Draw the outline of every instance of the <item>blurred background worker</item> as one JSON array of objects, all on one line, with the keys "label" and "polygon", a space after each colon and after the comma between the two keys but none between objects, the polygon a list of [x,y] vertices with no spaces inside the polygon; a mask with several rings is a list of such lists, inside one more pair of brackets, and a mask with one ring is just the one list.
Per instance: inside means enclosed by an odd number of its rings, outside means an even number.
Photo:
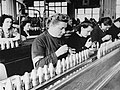
[{"label": "blurred background worker", "polygon": [[[6,15],[2,15],[1,18],[1,23],[0,34],[0,38],[14,38],[15,40],[19,40],[20,38],[20,34],[18,32],[17,28],[13,27],[13,21],[12,16]],[[22,36],[22,40],[26,39],[24,38],[26,37]]]}]

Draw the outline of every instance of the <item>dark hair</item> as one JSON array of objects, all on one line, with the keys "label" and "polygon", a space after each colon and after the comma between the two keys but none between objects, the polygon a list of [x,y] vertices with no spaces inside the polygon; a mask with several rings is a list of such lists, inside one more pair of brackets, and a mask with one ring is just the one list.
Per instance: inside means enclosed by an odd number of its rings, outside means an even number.
[{"label": "dark hair", "polygon": [[112,25],[112,21],[110,17],[103,17],[99,19],[98,24],[101,25],[102,23],[106,26],[109,25],[111,26]]},{"label": "dark hair", "polygon": [[79,23],[80,25],[80,19],[78,17],[76,21],[78,26]]},{"label": "dark hair", "polygon": [[85,28],[89,28],[87,27],[90,26],[93,28],[94,27],[93,23],[89,20],[84,20],[86,21],[80,22],[82,23],[77,26],[77,31],[81,32],[81,27]]},{"label": "dark hair", "polygon": [[12,16],[4,14],[0,17],[0,25],[2,28],[3,23],[6,18],[10,18],[12,21],[13,24],[13,20]]},{"label": "dark hair", "polygon": [[114,22],[115,22],[119,21],[120,23],[120,17],[114,20]]},{"label": "dark hair", "polygon": [[90,18],[90,20],[94,25],[95,27],[97,25],[97,21],[93,18]]},{"label": "dark hair", "polygon": [[85,21],[81,22],[81,27],[86,28],[89,26],[91,26],[93,28],[94,25],[93,24],[90,20]]},{"label": "dark hair", "polygon": [[70,18],[69,17],[67,14],[62,14],[59,13],[55,14],[48,18],[46,22],[47,26],[49,26],[51,22],[53,25],[58,23],[58,21],[66,22],[67,23]]},{"label": "dark hair", "polygon": [[31,20],[28,18],[26,19],[23,21],[22,21],[20,26],[23,27],[27,24],[25,23],[31,23]]}]

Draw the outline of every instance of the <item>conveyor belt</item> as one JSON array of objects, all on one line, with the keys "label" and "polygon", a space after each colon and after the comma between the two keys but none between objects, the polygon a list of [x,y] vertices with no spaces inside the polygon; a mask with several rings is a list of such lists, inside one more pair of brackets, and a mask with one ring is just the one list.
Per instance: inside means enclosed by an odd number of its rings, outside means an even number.
[{"label": "conveyor belt", "polygon": [[[24,81],[26,80],[26,77],[24,78],[24,76],[20,76],[21,80],[19,80],[19,84],[21,81],[24,82],[19,85],[23,88],[26,86],[30,84],[30,85],[29,89],[32,90],[97,90],[101,89],[102,86],[105,86],[106,82],[110,81],[115,74],[117,74],[118,71],[119,73],[120,67],[120,49],[118,45],[119,45],[118,43],[116,47],[116,45],[114,42],[111,46],[111,48],[107,49],[103,47],[102,46],[99,50],[103,51],[99,53],[105,53],[99,58],[101,59],[97,59],[98,54],[96,55],[94,55],[90,58],[82,61],[79,56],[80,62],[75,65],[75,64],[71,67],[65,71],[62,72],[62,73],[50,78],[48,78],[49,71],[46,75],[48,79],[44,78],[42,79],[45,79],[41,82],[38,82],[38,79],[36,73],[36,69],[33,69],[31,73],[27,76],[27,78],[30,78],[30,80],[28,84],[27,85]],[[18,77],[12,78],[11,77],[11,81],[14,87],[15,83],[16,85],[15,81],[16,79],[17,81]],[[6,85],[6,79],[3,83],[3,85]],[[84,59],[83,57],[86,57],[84,52],[84,54],[82,58],[83,59]],[[44,71],[44,75],[45,75],[45,69],[43,69]],[[81,51],[79,55],[83,55],[81,53]],[[75,59],[73,60],[79,60],[77,59],[73,58]],[[73,64],[73,63],[74,62],[70,63]],[[40,75],[39,73],[38,77]],[[71,60],[70,58],[69,61]],[[40,73],[42,72],[41,70]],[[67,58],[66,60],[68,60]],[[40,80],[40,77],[39,78]],[[25,83],[25,86],[24,85]]]},{"label": "conveyor belt", "polygon": [[[93,84],[94,86],[94,82],[100,77],[107,71],[116,64],[118,64],[116,63],[120,61],[119,60],[120,56],[119,49],[117,49],[113,51],[102,58],[90,64],[85,68],[79,71],[72,75],[68,78],[63,81],[64,82],[59,83],[52,88],[51,90],[85,90]],[[92,88],[91,90],[93,90]]]}]

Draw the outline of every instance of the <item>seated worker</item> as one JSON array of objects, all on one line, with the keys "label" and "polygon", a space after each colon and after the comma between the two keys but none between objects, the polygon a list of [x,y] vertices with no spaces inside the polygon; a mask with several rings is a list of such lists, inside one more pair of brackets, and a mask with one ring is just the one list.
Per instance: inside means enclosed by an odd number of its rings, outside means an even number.
[{"label": "seated worker", "polygon": [[98,23],[99,24],[95,26],[91,34],[92,40],[92,42],[99,42],[99,44],[103,43],[103,42],[111,40],[111,35],[107,34],[107,32],[105,31],[109,30],[110,26],[111,28],[112,22],[112,21],[110,17],[104,17],[100,19]]},{"label": "seated worker", "polygon": [[[32,46],[32,58],[34,66],[34,67],[38,68],[39,67],[43,67],[44,65],[48,65],[49,63],[53,63],[53,64],[55,67],[58,59],[62,59],[63,58],[66,52],[67,54],[68,50],[68,46],[63,42],[65,41],[61,39],[63,38],[61,38],[65,32],[65,28],[67,27],[67,23],[69,19],[69,17],[65,14],[58,14],[60,13],[56,14],[52,16],[47,19],[48,29],[41,34],[33,41]],[[63,54],[63,57],[62,56]]]},{"label": "seated worker", "polygon": [[30,36],[30,32],[31,24],[30,20],[24,20],[26,21],[22,21],[21,28],[21,35],[26,36],[24,37]]},{"label": "seated worker", "polygon": [[32,37],[36,36],[36,38],[38,34],[39,35],[42,33],[39,27],[35,27],[31,26],[31,20],[29,19],[24,20],[26,21],[22,21],[21,26],[21,35],[25,36],[26,38],[27,39],[31,37]]},{"label": "seated worker", "polygon": [[[8,38],[6,39],[11,38],[12,38],[16,40],[19,40],[20,39],[20,35],[17,30],[18,29],[12,26],[13,22],[12,16],[4,15],[3,14],[1,18],[1,22],[0,35],[1,40],[3,38]],[[22,37],[24,41],[24,37],[22,35]]]},{"label": "seated worker", "polygon": [[77,32],[74,32],[69,38],[66,43],[68,44],[68,46],[76,50],[76,52],[83,51],[81,50],[85,49],[89,48],[92,44],[92,42],[90,40],[90,34],[93,29],[93,25],[92,22],[88,21],[90,20],[86,20],[82,22],[81,23],[78,27]]},{"label": "seated worker", "polygon": [[120,17],[115,20],[114,21],[114,22],[107,32],[108,34],[112,35],[112,41],[116,40],[114,39],[119,39],[120,37]]},{"label": "seated worker", "polygon": [[73,32],[74,32],[73,23],[74,25],[73,20],[74,19],[70,19],[68,22],[67,27],[64,29],[66,30],[65,35],[64,33],[65,38],[69,38],[69,35],[70,37]]}]

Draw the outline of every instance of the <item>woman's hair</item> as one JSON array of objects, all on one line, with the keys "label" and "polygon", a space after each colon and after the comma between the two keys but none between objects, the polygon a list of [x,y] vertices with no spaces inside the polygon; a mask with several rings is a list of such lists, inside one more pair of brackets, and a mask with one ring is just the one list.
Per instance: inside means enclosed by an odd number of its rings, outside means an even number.
[{"label": "woman's hair", "polygon": [[81,23],[81,27],[86,28],[89,26],[93,27],[93,23],[91,21],[87,20],[88,21],[84,21]]},{"label": "woman's hair", "polygon": [[53,15],[46,20],[47,27],[49,27],[50,24],[54,25],[58,23],[59,21],[66,22],[67,23],[70,18],[69,17],[67,14],[63,14],[57,13]]},{"label": "woman's hair", "polygon": [[0,17],[0,25],[2,28],[3,23],[6,18],[10,18],[12,21],[13,24],[13,20],[12,16],[4,14]]},{"label": "woman's hair", "polygon": [[94,25],[95,27],[97,25],[97,21],[93,18],[90,18],[90,20]]},{"label": "woman's hair", "polygon": [[110,27],[112,25],[112,21],[110,17],[103,17],[99,19],[98,23],[101,27],[102,22],[105,26],[109,25]]},{"label": "woman's hair", "polygon": [[20,26],[23,27],[27,24],[25,23],[31,23],[31,20],[29,18],[27,19],[23,21],[22,21]]},{"label": "woman's hair", "polygon": [[82,22],[80,22],[82,23],[77,26],[77,31],[81,32],[81,27],[86,28],[88,28],[90,25],[93,29],[94,25],[93,22],[90,21],[90,20],[86,20]]}]

